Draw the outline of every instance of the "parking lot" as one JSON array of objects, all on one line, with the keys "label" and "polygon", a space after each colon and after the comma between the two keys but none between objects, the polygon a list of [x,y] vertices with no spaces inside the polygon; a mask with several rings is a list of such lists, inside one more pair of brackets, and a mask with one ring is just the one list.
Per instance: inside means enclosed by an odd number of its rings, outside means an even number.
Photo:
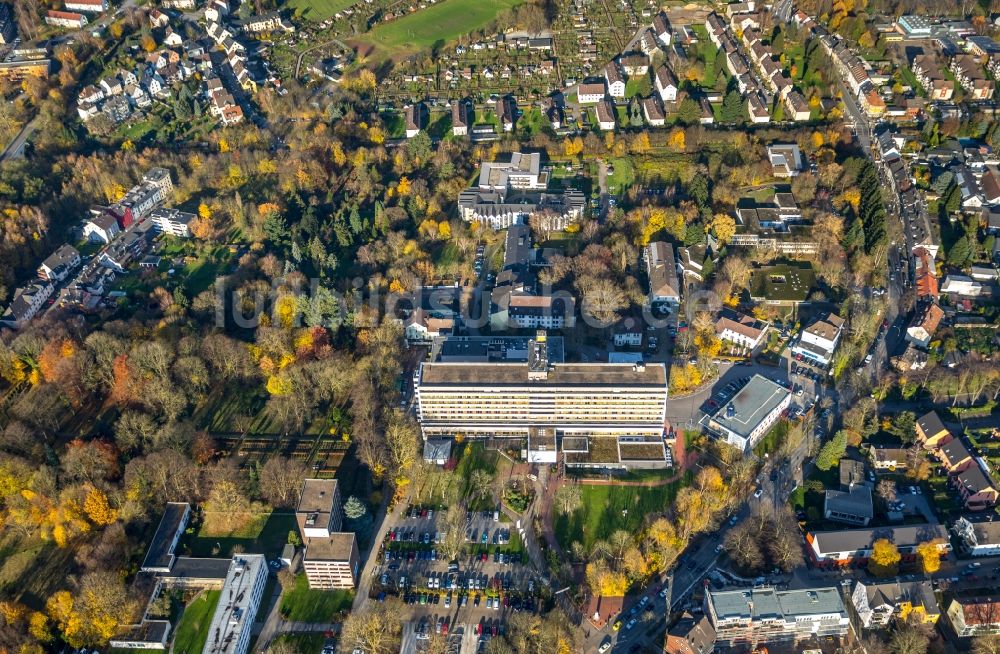
[{"label": "parking lot", "polygon": [[450,651],[475,651],[491,638],[505,633],[507,616],[516,611],[539,611],[538,584],[523,552],[519,535],[513,525],[501,521],[499,511],[467,512],[463,553],[451,561],[438,550],[444,536],[437,523],[442,516],[441,509],[410,507],[392,527],[382,545],[380,563],[372,592],[377,600],[392,595],[400,597],[406,605],[406,612],[400,617],[404,624],[404,643],[411,643],[402,651],[420,651],[431,637],[439,634],[447,639]]}]

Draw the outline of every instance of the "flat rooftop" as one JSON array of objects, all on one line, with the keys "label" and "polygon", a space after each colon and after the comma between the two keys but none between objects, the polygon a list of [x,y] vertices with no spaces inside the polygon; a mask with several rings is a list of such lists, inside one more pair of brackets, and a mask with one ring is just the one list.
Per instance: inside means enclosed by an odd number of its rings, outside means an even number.
[{"label": "flat rooftop", "polygon": [[667,380],[665,367],[661,362],[637,366],[633,364],[591,363],[553,364],[544,380],[528,380],[528,365],[520,363],[423,363],[421,367],[421,386],[465,386],[469,385],[502,386],[565,386],[588,387],[616,386],[646,387],[659,389],[666,386]]},{"label": "flat rooftop", "polygon": [[338,483],[336,479],[320,479],[310,478],[304,480],[297,509],[301,513],[323,513],[328,514],[332,512]]},{"label": "flat rooftop", "polygon": [[711,421],[745,438],[749,438],[752,431],[791,393],[788,389],[756,373],[747,384],[742,387],[730,401],[723,404],[711,417]]},{"label": "flat rooftop", "polygon": [[351,532],[336,532],[325,538],[306,538],[306,549],[304,561],[325,561],[346,562],[350,561],[351,555],[355,542],[355,534]]},{"label": "flat rooftop", "polygon": [[183,529],[186,516],[190,509],[189,504],[180,502],[168,502],[163,515],[151,542],[145,558],[142,565],[142,569],[155,568],[170,568],[178,531]]},{"label": "flat rooftop", "polygon": [[710,596],[716,615],[721,619],[781,619],[794,621],[797,616],[808,616],[838,614],[846,618],[846,610],[838,589],[834,587],[824,587],[800,590],[779,591],[766,587],[752,589],[711,592]]},{"label": "flat rooftop", "polygon": [[[532,339],[528,337],[508,336],[450,336],[437,339],[432,347],[431,360],[437,362],[526,362],[528,358],[529,343]],[[565,357],[563,336],[547,335],[548,360],[553,363],[562,363]]]},{"label": "flat rooftop", "polygon": [[192,557],[181,556],[177,558],[169,573],[161,576],[173,579],[224,579],[228,572],[231,559]]},{"label": "flat rooftop", "polygon": [[237,554],[231,560],[219,601],[210,626],[203,654],[233,654],[240,639],[240,634],[253,627],[256,610],[260,607],[252,605],[253,589],[260,575],[267,574],[265,556],[257,554]]}]

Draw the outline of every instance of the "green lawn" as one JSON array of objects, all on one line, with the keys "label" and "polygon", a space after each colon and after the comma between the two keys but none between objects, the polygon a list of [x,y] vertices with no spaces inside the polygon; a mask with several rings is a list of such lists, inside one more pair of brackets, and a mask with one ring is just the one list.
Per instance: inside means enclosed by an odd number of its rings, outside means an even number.
[{"label": "green lawn", "polygon": [[273,557],[279,554],[287,542],[288,532],[296,529],[295,517],[293,513],[274,513],[262,514],[248,524],[238,533],[225,536],[219,536],[206,533],[201,528],[193,535],[186,535],[181,542],[183,551],[188,551],[193,556],[231,556],[236,546],[240,545],[245,553],[260,553]]},{"label": "green lawn", "polygon": [[318,21],[324,20],[334,15],[334,14],[355,4],[356,0],[288,0],[285,6],[292,9],[297,16],[311,20]]},{"label": "green lawn", "polygon": [[331,591],[313,590],[309,588],[308,581],[304,573],[296,576],[294,588],[283,593],[281,601],[280,613],[287,620],[297,622],[317,623],[330,622],[335,615],[350,608],[353,602],[353,590],[337,590]]},{"label": "green lawn", "polygon": [[637,95],[641,97],[645,97],[651,95],[652,85],[651,80],[648,74],[646,75],[640,75],[629,78],[626,84],[626,98],[631,98]]},{"label": "green lawn", "polygon": [[613,532],[620,529],[635,533],[640,529],[647,515],[666,511],[685,482],[681,480],[667,485],[649,488],[642,487],[581,485],[583,507],[569,516],[556,516],[555,521],[556,536],[563,548],[568,548],[573,541],[579,541],[588,549],[597,539],[605,539]]},{"label": "green lawn", "polygon": [[208,634],[210,623],[221,594],[220,590],[210,590],[204,592],[186,606],[174,632],[174,643],[171,651],[175,654],[200,654],[204,647]]},{"label": "green lawn", "polygon": [[635,181],[635,173],[632,161],[628,158],[615,158],[610,161],[610,164],[613,168],[613,173],[609,174],[607,178],[608,189],[611,194],[618,194],[623,192]]},{"label": "green lawn", "polygon": [[287,643],[291,645],[293,651],[299,654],[314,654],[321,651],[327,639],[323,633],[294,633],[292,634],[283,634],[275,639],[272,643],[278,642]]},{"label": "green lawn", "polygon": [[428,48],[439,42],[446,43],[475,31],[495,19],[500,13],[520,4],[524,0],[443,0],[432,6],[387,23],[381,23],[360,39],[374,46],[384,56],[398,56]]}]

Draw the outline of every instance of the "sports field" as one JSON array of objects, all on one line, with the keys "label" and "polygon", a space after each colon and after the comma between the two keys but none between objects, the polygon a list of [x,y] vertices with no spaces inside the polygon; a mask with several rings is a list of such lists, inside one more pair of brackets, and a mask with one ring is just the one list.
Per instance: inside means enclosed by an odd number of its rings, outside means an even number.
[{"label": "sports field", "polygon": [[358,0],[288,0],[284,5],[293,10],[295,14],[303,18],[314,21],[322,21],[334,15],[334,14],[355,4]]},{"label": "sports field", "polygon": [[524,0],[439,0],[436,4],[390,22],[377,25],[374,29],[357,40],[375,46],[374,57],[395,57],[428,48],[438,42],[447,43],[483,27],[504,11],[521,4]]}]

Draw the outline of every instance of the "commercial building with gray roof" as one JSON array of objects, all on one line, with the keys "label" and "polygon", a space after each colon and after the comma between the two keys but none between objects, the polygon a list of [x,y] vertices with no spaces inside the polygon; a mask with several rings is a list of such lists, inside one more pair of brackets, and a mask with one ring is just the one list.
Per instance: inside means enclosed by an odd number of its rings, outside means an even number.
[{"label": "commercial building with gray roof", "polygon": [[700,422],[711,434],[743,451],[751,450],[775,423],[783,412],[790,405],[791,393],[788,389],[756,373],[732,398],[717,409],[714,414],[704,416]]}]

